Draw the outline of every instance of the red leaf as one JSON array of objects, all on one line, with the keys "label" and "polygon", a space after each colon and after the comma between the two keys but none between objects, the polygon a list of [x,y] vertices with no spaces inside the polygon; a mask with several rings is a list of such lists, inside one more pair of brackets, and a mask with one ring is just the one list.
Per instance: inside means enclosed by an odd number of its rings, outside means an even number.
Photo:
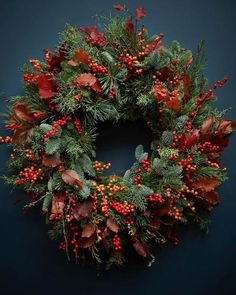
[{"label": "red leaf", "polygon": [[168,100],[169,98],[168,90],[163,86],[161,85],[154,85],[153,88],[153,92],[159,103],[164,102]]},{"label": "red leaf", "polygon": [[201,132],[202,134],[206,134],[209,130],[213,123],[214,122],[212,117],[211,117],[207,119],[202,123]]},{"label": "red leaf", "polygon": [[200,189],[206,192],[209,192],[215,190],[217,186],[221,183],[219,179],[214,177],[202,177],[196,180],[192,183],[192,188],[195,190]]},{"label": "red leaf", "polygon": [[189,88],[189,87],[191,83],[189,75],[186,74],[184,77],[184,82],[183,80],[184,88],[184,98],[186,99],[190,97]]},{"label": "red leaf", "polygon": [[119,227],[118,223],[113,219],[112,218],[108,218],[107,221],[107,227],[112,231],[116,233],[118,233]]},{"label": "red leaf", "polygon": [[199,132],[196,128],[195,131],[194,129],[190,137],[188,138],[187,139],[185,144],[185,148],[189,149],[196,144],[199,138]]},{"label": "red leaf", "polygon": [[81,237],[84,238],[90,238],[94,233],[96,229],[96,227],[93,223],[89,223],[85,225],[82,232]]},{"label": "red leaf", "polygon": [[134,247],[134,248],[138,254],[144,257],[147,257],[147,253],[145,249],[143,244],[137,239],[136,240],[133,245]]},{"label": "red leaf", "polygon": [[157,37],[145,47],[144,51],[146,55],[147,55],[156,50],[160,50],[159,51],[163,50],[164,47],[160,45],[159,44],[160,40],[161,42],[161,37],[159,36]]},{"label": "red leaf", "polygon": [[135,12],[135,16],[136,20],[140,20],[144,17],[146,16],[146,12],[143,7],[139,7],[141,8],[137,8]]},{"label": "red leaf", "polygon": [[87,87],[91,86],[90,87],[94,85],[95,84],[97,79],[96,78],[93,74],[89,73],[83,73],[85,74],[81,74],[76,80],[77,86],[79,87],[83,86]]},{"label": "red leaf", "polygon": [[72,210],[73,216],[74,214],[75,219],[79,220],[83,217],[87,217],[90,212],[91,211],[93,206],[93,202],[89,200],[86,200],[80,203],[75,207]]},{"label": "red leaf", "polygon": [[69,185],[76,186],[80,187],[81,188],[83,187],[83,183],[80,181],[80,177],[79,176],[75,170],[69,169],[71,170],[65,170],[62,174],[62,176],[61,176],[64,182]]},{"label": "red leaf", "polygon": [[167,108],[174,111],[177,114],[179,114],[181,109],[181,106],[179,101],[177,97],[174,97],[172,98],[168,101],[166,103]]},{"label": "red leaf", "polygon": [[90,59],[89,55],[84,51],[82,50],[77,50],[75,53],[75,57],[76,61],[78,61],[80,63],[88,65],[91,62],[89,61]]},{"label": "red leaf", "polygon": [[134,25],[131,19],[129,19],[126,23],[125,27],[128,32],[133,36],[134,34]]},{"label": "red leaf", "polygon": [[101,92],[102,90],[99,82],[93,74],[89,73],[84,73],[79,76],[76,81],[78,87],[90,87],[96,92]]},{"label": "red leaf", "polygon": [[53,78],[52,77],[48,75],[41,75],[36,78],[36,79],[38,87],[39,95],[39,97],[43,99],[47,99],[55,96],[57,92],[57,86],[55,81],[51,79]]},{"label": "red leaf", "polygon": [[125,9],[125,7],[119,4],[115,4],[114,3],[113,8],[119,11],[121,11]]},{"label": "red leaf", "polygon": [[50,155],[44,154],[43,157],[42,163],[44,166],[53,168],[59,166],[57,165],[61,164],[60,155],[59,153],[54,153],[56,154]]}]

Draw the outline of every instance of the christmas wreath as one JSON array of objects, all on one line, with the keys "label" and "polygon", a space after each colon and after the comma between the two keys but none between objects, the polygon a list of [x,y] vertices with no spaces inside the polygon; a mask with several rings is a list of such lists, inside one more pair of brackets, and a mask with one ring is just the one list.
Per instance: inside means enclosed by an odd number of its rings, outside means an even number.
[{"label": "christmas wreath", "polygon": [[[168,240],[177,245],[179,241],[175,234],[175,230],[178,225],[196,223],[203,229],[207,229],[208,221],[204,215],[220,202],[216,189],[226,178],[226,169],[221,167],[220,160],[221,154],[228,143],[228,136],[232,130],[234,123],[223,118],[225,111],[219,111],[214,108],[212,102],[216,99],[215,89],[222,86],[227,80],[217,81],[209,91],[207,87],[207,80],[203,73],[204,58],[202,53],[203,43],[200,44],[195,55],[175,41],[169,46],[164,46],[162,42],[163,34],[150,36],[144,26],[140,26],[139,21],[147,14],[143,8],[138,8],[133,19],[126,8],[120,5],[114,5],[114,9],[123,11],[122,16],[101,17],[105,27],[101,32],[96,26],[79,28],[68,26],[60,35],[60,42],[54,53],[46,49],[44,62],[32,59],[23,67],[24,95],[12,97],[8,100],[9,114],[5,127],[11,131],[12,135],[0,138],[1,143],[8,143],[13,149],[9,162],[9,167],[14,169],[17,174],[3,177],[9,183],[21,187],[27,191],[30,198],[23,211],[42,202],[42,212],[50,228],[49,233],[50,238],[59,240],[59,248],[65,251],[69,260],[73,255],[77,261],[90,254],[99,263],[106,261],[107,265],[122,264],[126,253],[133,249],[150,263],[154,260],[150,247],[154,242],[161,244]],[[122,176],[116,175],[105,176],[103,172],[110,167],[111,163],[103,163],[95,159],[96,148],[95,143],[97,123],[103,121],[136,120],[141,118],[146,122],[152,133],[151,152],[149,156],[140,144],[135,151],[136,162]]]}]

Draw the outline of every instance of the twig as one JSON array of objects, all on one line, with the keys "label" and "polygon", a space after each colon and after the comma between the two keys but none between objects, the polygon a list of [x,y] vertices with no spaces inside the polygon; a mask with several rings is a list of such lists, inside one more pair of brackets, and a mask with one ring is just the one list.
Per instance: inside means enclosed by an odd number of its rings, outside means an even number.
[{"label": "twig", "polygon": [[70,261],[70,258],[68,248],[68,243],[66,235],[65,226],[65,222],[63,218],[63,232],[65,243],[66,249],[66,253],[68,261]]}]

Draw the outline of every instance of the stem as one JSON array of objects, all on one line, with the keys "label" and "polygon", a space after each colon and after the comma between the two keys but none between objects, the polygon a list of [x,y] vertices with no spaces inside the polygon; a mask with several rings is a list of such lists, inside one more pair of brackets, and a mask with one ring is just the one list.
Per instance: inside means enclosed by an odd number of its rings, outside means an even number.
[{"label": "stem", "polygon": [[62,222],[63,222],[63,232],[65,243],[66,249],[66,253],[68,261],[70,261],[70,258],[68,248],[68,243],[66,235],[65,224],[64,218]]}]

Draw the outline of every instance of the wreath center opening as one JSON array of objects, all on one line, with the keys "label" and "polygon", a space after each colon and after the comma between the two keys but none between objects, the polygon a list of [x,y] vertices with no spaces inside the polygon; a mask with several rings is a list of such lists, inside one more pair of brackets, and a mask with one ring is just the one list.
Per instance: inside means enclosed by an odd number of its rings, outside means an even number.
[{"label": "wreath center opening", "polygon": [[122,176],[126,170],[130,168],[135,161],[134,152],[137,145],[142,144],[146,151],[150,151],[150,146],[152,138],[151,132],[146,123],[143,119],[139,119],[134,121],[121,120],[116,123],[109,121],[99,123],[97,131],[98,135],[96,139],[96,159],[103,162],[111,162],[111,168],[105,171],[106,175],[114,174]]}]

